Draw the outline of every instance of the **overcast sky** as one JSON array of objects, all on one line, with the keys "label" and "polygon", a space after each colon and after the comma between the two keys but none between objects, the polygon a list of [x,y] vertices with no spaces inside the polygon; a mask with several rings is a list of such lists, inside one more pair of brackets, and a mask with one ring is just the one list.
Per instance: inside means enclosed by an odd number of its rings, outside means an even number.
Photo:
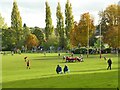
[{"label": "overcast sky", "polygon": [[[23,25],[24,23],[28,24],[26,25],[30,27],[34,27],[36,26],[44,28],[45,26],[45,2],[46,0],[16,0],[17,2],[21,17],[22,17],[22,21]],[[77,23],[80,19],[80,15],[86,12],[89,12],[95,20],[95,24],[97,24],[99,19],[98,12],[104,10],[108,5],[113,4],[117,4],[119,0],[70,0],[70,1],[72,4],[73,13],[75,21],[77,21]],[[13,1],[15,0],[0,0],[0,12],[2,16],[5,20],[5,21],[9,27],[11,24],[11,13],[13,5]],[[65,6],[67,0],[47,0],[49,4],[51,9],[52,14],[52,18],[54,27],[56,27],[56,9],[58,1],[60,2],[63,14],[64,16]]]}]

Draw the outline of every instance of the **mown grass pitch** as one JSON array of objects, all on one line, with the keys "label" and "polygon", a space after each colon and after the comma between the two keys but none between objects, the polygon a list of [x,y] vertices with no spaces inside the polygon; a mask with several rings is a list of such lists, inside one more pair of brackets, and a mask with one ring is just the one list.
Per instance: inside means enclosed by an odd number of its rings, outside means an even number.
[{"label": "mown grass pitch", "polygon": [[[6,55],[2,55],[2,87],[5,88],[117,88],[118,86],[118,57],[114,54],[107,54],[102,56],[106,56],[108,58],[112,58],[113,63],[112,66],[112,70],[106,70],[107,66],[107,65],[106,61],[102,58],[100,61],[99,56],[100,55],[90,55],[87,59],[85,54],[84,57],[84,62],[65,63],[66,62],[62,60],[62,57],[67,55],[69,54],[64,53],[63,52],[59,58],[57,53],[47,53],[45,57],[44,54],[36,53],[38,54],[32,53],[34,54],[20,54],[22,55],[16,54],[12,56],[11,54]],[[67,65],[69,67],[70,71],[70,73],[62,74],[56,74],[55,69],[58,64],[62,67],[63,70],[64,65]],[[31,69],[26,69],[26,64],[24,60],[24,57],[27,56],[30,61],[31,65]],[[80,56],[78,55],[74,55],[74,57],[76,56]]]}]

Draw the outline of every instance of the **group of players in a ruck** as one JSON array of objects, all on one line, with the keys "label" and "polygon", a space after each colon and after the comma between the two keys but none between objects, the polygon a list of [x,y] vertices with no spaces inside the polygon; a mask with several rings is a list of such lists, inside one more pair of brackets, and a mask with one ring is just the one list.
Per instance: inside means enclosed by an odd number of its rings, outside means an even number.
[{"label": "group of players in a ruck", "polygon": [[72,52],[71,56],[63,56],[63,60],[66,60],[66,62],[74,62],[79,61],[80,62],[84,62],[83,59],[83,55],[81,53],[80,57],[73,57],[73,53]]}]

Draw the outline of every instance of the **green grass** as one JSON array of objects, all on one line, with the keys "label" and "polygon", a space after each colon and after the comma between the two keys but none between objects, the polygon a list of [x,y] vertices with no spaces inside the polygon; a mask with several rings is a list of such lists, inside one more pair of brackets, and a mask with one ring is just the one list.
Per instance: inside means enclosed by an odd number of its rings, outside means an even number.
[{"label": "green grass", "polygon": [[[118,87],[118,57],[115,55],[109,54],[104,56],[112,58],[113,63],[112,68],[112,70],[106,70],[107,66],[107,65],[106,61],[102,58],[100,61],[99,56],[100,55],[90,55],[87,59],[85,55],[84,58],[84,62],[65,63],[66,62],[62,60],[62,57],[68,54],[62,53],[63,54],[59,57],[58,58],[57,53],[48,54],[45,56],[42,54],[38,54],[40,53],[36,54],[20,54],[22,55],[17,54],[13,56],[9,54],[7,55],[3,55],[2,58],[2,76],[3,88],[114,88]],[[55,69],[57,64],[59,64],[63,69],[64,65],[67,65],[69,67],[70,71],[70,73],[64,74],[56,74]],[[24,57],[27,55],[31,63],[31,69],[26,69],[26,65],[24,61]]]}]

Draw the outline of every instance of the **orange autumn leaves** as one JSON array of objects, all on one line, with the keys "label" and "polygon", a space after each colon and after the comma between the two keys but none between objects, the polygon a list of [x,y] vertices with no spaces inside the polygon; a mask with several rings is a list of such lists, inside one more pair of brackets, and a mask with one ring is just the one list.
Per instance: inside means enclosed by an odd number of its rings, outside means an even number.
[{"label": "orange autumn leaves", "polygon": [[33,34],[29,34],[27,38],[25,44],[26,42],[27,48],[32,48],[34,46],[38,46],[39,42],[39,41],[35,35]]},{"label": "orange autumn leaves", "polygon": [[[86,47],[88,43],[88,38],[89,38],[94,34],[95,30],[95,28],[94,24],[93,19],[90,15],[89,13],[85,13],[81,15],[81,18],[78,24],[76,21],[74,24],[74,29],[71,30],[70,35],[70,40],[72,48],[73,47],[77,47],[80,43],[81,46]],[[88,36],[89,34],[89,37]]]},{"label": "orange autumn leaves", "polygon": [[113,5],[109,5],[104,11],[99,14],[101,14],[101,18],[104,19],[101,23],[102,23],[102,25],[103,39],[104,43],[106,43],[111,47],[116,48],[120,48],[120,39],[119,35],[120,29],[120,6],[115,4],[111,4]]}]

